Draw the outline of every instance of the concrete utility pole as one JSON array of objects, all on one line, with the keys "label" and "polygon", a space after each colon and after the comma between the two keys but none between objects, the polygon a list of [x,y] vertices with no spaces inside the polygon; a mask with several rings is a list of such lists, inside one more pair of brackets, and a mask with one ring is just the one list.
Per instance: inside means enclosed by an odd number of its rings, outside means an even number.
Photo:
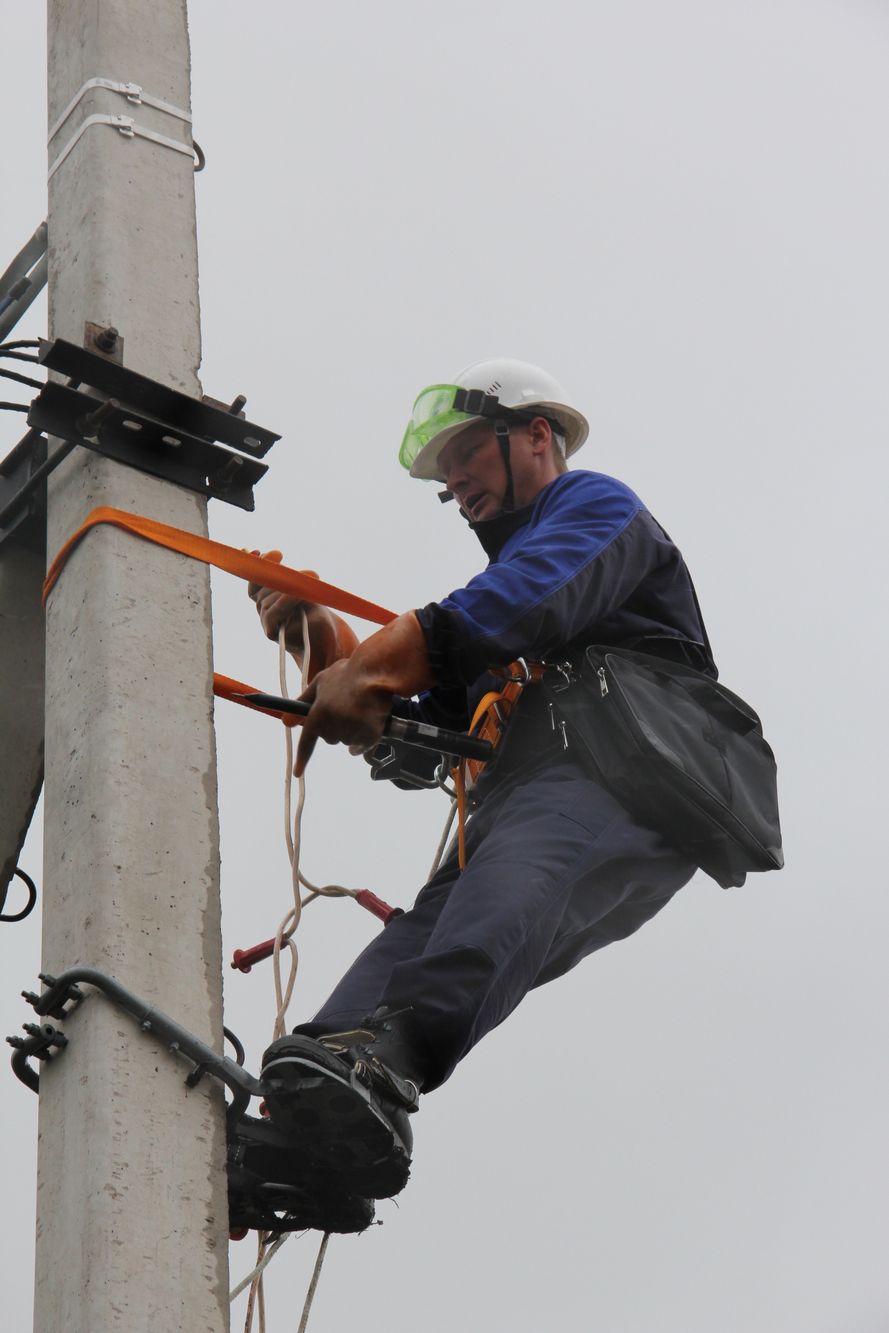
[{"label": "concrete utility pole", "polygon": [[[75,963],[100,968],[221,1048],[221,961],[215,759],[212,719],[209,579],[205,567],[105,526],[93,531],[73,554],[47,607],[44,971],[56,974]],[[66,1023],[69,1047],[41,1073],[35,1330],[41,1333],[227,1331],[227,1218],[222,1097],[209,1080],[187,1091],[184,1067],[95,994]],[[192,156],[142,136],[126,137],[108,123],[92,123],[51,177],[49,189],[50,333],[83,344],[85,321],[121,330],[125,365],[197,396],[200,343]],[[187,112],[190,106],[186,0],[49,0],[49,124],[51,128],[87,82],[96,78],[140,85],[146,95]],[[50,557],[93,507],[105,503],[205,533],[206,502],[194,494],[78,448],[49,479],[48,549]],[[190,146],[190,125],[170,112],[94,85],[51,138],[48,161],[53,164],[91,115],[131,115],[139,127]]]}]

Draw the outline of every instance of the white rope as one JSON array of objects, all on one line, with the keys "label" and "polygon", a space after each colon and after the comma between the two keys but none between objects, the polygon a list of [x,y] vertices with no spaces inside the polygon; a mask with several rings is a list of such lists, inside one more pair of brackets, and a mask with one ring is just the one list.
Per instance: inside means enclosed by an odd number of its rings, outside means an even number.
[{"label": "white rope", "polygon": [[306,1298],[302,1315],[297,1333],[305,1333],[311,1306],[313,1301],[331,1233],[326,1232],[322,1239]]},{"label": "white rope", "polygon": [[442,860],[449,836],[458,808],[458,802],[456,797],[452,799],[450,808],[430,871],[427,877],[427,883],[436,873]]},{"label": "white rope", "polygon": [[[303,903],[300,896],[299,867],[301,839],[301,823],[305,800],[305,777],[298,778],[298,796],[295,813],[292,809],[293,772],[293,745],[292,728],[286,727],[285,732],[284,824],[285,840],[291,871],[292,906],[277,929],[273,957],[273,966],[276,1006],[273,1040],[285,1034],[286,1026],[286,1015],[292,996],[298,968],[298,950],[292,938],[300,923]],[[279,630],[279,683],[282,695],[287,698],[287,656],[284,627]],[[304,650],[301,685],[305,688],[309,673],[311,653],[307,617],[303,610],[302,623]],[[290,952],[290,968],[286,985],[282,985],[281,951],[285,943]]]},{"label": "white rope", "polygon": [[[292,937],[299,926],[303,907],[319,896],[341,897],[354,895],[354,891],[337,885],[315,886],[300,873],[301,825],[306,793],[304,777],[298,778],[298,795],[295,812],[293,808],[293,728],[286,727],[285,734],[284,822],[285,842],[291,867],[292,906],[278,927],[273,954],[273,969],[276,1005],[273,1040],[285,1035],[287,1013],[294,989],[299,963],[298,949]],[[265,1333],[265,1315],[264,1270],[281,1246],[288,1233],[269,1245],[270,1233],[259,1232],[259,1261],[253,1271],[235,1290],[233,1296],[250,1286],[244,1333],[252,1333],[254,1310],[259,1317],[259,1333]],[[325,1233],[318,1253],[298,1332],[304,1333],[326,1251],[330,1233]],[[309,676],[311,652],[307,615],[303,609],[302,622],[304,652],[301,668],[301,688],[305,689]],[[279,683],[282,696],[288,697],[286,635],[283,627],[279,630]],[[286,982],[282,981],[281,954],[284,947],[290,951],[290,966]],[[307,898],[301,899],[300,885],[310,889]]]},{"label": "white rope", "polygon": [[266,1248],[264,1244],[260,1247],[266,1251],[251,1272],[233,1288],[229,1295],[230,1303],[234,1301],[262,1272],[274,1256],[292,1233],[282,1233],[274,1242]]},{"label": "white rope", "polygon": [[[303,908],[318,897],[355,896],[356,891],[337,885],[318,886],[312,883],[300,872],[301,824],[306,794],[304,777],[298,778],[298,794],[295,812],[293,808],[293,728],[286,727],[285,735],[284,825],[285,839],[291,870],[292,905],[277,929],[273,954],[273,967],[276,1007],[273,1040],[283,1036],[286,1030],[286,1016],[294,989],[299,963],[298,950],[293,937],[300,923]],[[285,1233],[271,1242],[271,1233],[259,1232],[258,1237],[258,1262],[252,1271],[231,1292],[230,1301],[250,1286],[244,1333],[252,1333],[254,1311],[259,1315],[259,1333],[265,1333],[264,1271],[290,1233]],[[305,1333],[331,1233],[325,1232],[320,1245],[297,1333]],[[457,810],[457,802],[453,799],[429,877],[438,870]],[[286,637],[282,627],[279,632],[279,683],[282,696],[288,698]],[[310,642],[307,615],[302,611],[304,653],[301,669],[302,690],[306,689],[310,668]],[[282,979],[281,956],[285,947],[290,953],[290,966],[286,981]],[[300,886],[309,891],[304,899],[300,893]]]},{"label": "white rope", "polygon": [[[294,989],[299,963],[298,949],[292,937],[299,926],[303,904],[300,896],[299,871],[302,814],[305,802],[305,780],[301,777],[298,781],[298,797],[295,812],[292,808],[293,768],[293,751],[292,728],[286,727],[285,733],[284,823],[285,842],[291,867],[291,884],[293,904],[276,931],[273,955],[273,971],[276,1005],[276,1014],[273,1027],[273,1041],[286,1032],[286,1016]],[[260,1260],[249,1282],[250,1292],[245,1323],[245,1333],[251,1333],[255,1308],[259,1317],[259,1333],[265,1333],[265,1298],[263,1276],[267,1264],[280,1247],[280,1243],[271,1244],[267,1256],[262,1257],[262,1250],[268,1241],[268,1233],[259,1232]],[[283,625],[279,632],[279,682],[282,695],[287,696],[287,655]],[[302,686],[304,690],[310,666],[310,645],[306,612],[302,612],[302,626],[305,649],[302,667]],[[284,947],[289,951],[290,965],[286,983],[282,981],[281,954]]]}]

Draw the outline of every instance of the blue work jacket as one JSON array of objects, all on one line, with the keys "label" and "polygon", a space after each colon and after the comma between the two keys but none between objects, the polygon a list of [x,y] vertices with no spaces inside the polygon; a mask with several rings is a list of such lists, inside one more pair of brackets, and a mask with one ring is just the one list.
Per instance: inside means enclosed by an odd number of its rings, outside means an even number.
[{"label": "blue work jacket", "polygon": [[[414,701],[399,701],[395,712],[458,731],[467,728],[476,701],[497,682],[487,670],[518,660],[558,662],[572,651],[594,643],[634,647],[684,661],[714,677],[717,673],[690,576],[678,548],[630,488],[615,478],[592,471],[572,470],[550,482],[527,509],[472,525],[491,558],[486,568],[463,586],[418,611],[437,685]],[[539,692],[527,689],[510,732],[524,730],[527,750],[532,734],[541,740]]]}]

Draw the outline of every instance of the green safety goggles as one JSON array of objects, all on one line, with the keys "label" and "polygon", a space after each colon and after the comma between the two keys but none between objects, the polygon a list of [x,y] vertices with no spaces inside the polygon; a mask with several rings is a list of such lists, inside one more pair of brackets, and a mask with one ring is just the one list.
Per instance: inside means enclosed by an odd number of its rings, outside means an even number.
[{"label": "green safety goggles", "polygon": [[500,406],[499,399],[478,389],[465,389],[454,385],[441,384],[430,386],[422,391],[417,398],[399,450],[399,462],[409,470],[421,451],[437,436],[444,431],[482,417],[511,419],[521,415],[523,420],[531,414],[518,414],[512,409]]}]

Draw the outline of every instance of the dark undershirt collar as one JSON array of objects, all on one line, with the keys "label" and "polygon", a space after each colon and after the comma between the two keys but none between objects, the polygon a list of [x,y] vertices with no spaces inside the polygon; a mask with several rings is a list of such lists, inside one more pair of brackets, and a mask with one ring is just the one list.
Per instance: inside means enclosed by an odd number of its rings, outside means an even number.
[{"label": "dark undershirt collar", "polygon": [[471,521],[461,508],[461,514],[466,520],[470,528],[475,534],[490,560],[496,560],[508,539],[529,521],[534,503],[518,509],[509,510],[487,520]]}]

